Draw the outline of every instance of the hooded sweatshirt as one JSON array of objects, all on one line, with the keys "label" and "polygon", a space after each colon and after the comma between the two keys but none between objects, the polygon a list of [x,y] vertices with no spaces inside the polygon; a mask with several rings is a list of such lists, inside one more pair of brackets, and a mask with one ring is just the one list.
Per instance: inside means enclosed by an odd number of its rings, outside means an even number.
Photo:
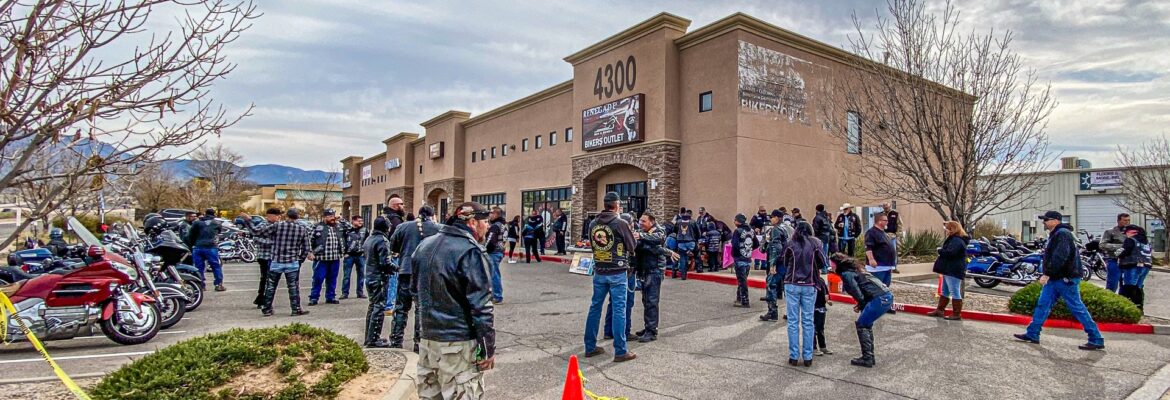
[{"label": "hooded sweatshirt", "polygon": [[617,214],[609,209],[600,213],[593,222],[589,230],[590,239],[595,265],[595,273],[599,275],[613,275],[625,273],[631,266],[630,258],[636,245],[631,229],[628,223],[620,219]]}]

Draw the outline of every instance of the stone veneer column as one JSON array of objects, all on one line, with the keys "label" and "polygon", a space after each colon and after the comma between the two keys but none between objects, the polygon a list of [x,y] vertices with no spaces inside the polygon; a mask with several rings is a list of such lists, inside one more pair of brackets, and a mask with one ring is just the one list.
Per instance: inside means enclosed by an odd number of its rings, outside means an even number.
[{"label": "stone veneer column", "polygon": [[657,182],[656,189],[647,184],[647,211],[653,214],[660,221],[664,221],[668,215],[673,215],[672,210],[677,210],[680,200],[680,163],[681,145],[676,142],[661,141],[576,157],[572,161],[572,185],[578,189],[572,196],[572,213],[571,230],[574,241],[580,234],[586,213],[600,210],[596,200],[599,190],[594,173],[610,166],[626,164],[637,167],[647,172],[648,181],[652,179]]},{"label": "stone veneer column", "polygon": [[387,189],[384,194],[385,204],[387,204],[392,195],[398,195],[404,202],[403,207],[408,213],[416,211],[413,203],[414,195],[414,186],[403,186],[401,187]]}]

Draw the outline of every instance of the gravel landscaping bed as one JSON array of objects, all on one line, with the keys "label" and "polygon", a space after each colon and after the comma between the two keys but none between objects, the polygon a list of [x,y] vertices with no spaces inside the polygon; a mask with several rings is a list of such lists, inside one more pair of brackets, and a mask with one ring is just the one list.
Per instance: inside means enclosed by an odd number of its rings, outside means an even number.
[{"label": "gravel landscaping bed", "polygon": [[[932,306],[936,306],[938,301],[936,295],[937,289],[932,286],[904,283],[895,281],[891,288],[894,292],[895,302],[899,303]],[[963,292],[964,301],[963,306],[965,311],[978,311],[1005,314],[1013,314],[1008,308],[1009,297],[970,292]],[[1147,324],[1170,325],[1170,320],[1145,315],[1140,323]]]},{"label": "gravel landscaping bed", "polygon": [[[0,385],[0,393],[4,393],[5,397],[13,399],[46,400],[75,400],[76,398],[64,385],[60,380],[52,380],[43,382],[11,384]],[[87,391],[97,384],[102,379],[99,377],[75,379],[74,382]]]}]

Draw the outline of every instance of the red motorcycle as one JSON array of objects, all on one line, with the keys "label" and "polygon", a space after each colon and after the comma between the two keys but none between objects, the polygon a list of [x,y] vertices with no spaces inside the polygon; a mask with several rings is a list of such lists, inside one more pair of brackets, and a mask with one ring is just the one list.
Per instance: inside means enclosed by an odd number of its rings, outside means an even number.
[{"label": "red motorcycle", "polygon": [[160,329],[160,313],[153,297],[130,290],[135,278],[143,273],[135,264],[114,253],[108,253],[98,240],[71,216],[68,220],[69,227],[85,244],[83,261],[58,269],[46,274],[0,287],[0,291],[7,295],[18,313],[8,316],[6,341],[25,340],[17,317],[41,340],[60,340],[93,335],[95,325],[100,326],[101,332],[117,343],[127,345],[145,343],[154,337]]}]

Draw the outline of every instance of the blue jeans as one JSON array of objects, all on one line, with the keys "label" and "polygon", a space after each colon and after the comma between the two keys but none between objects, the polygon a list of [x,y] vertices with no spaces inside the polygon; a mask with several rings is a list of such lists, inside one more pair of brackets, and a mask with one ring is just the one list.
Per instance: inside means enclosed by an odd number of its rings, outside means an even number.
[{"label": "blue jeans", "polygon": [[343,269],[342,286],[341,291],[342,297],[348,297],[351,278],[351,272],[356,273],[357,278],[355,288],[356,295],[360,296],[364,295],[365,277],[365,258],[362,256],[347,256],[344,260]]},{"label": "blue jeans", "polygon": [[783,293],[781,290],[782,283],[786,270],[777,268],[776,274],[769,275],[767,278],[766,296],[765,301],[769,303],[777,301],[778,298],[783,298]]},{"label": "blue jeans", "polygon": [[681,242],[677,244],[679,260],[674,269],[675,273],[675,276],[680,276],[685,278],[687,274],[687,266],[690,252],[694,250],[696,245],[695,242]]},{"label": "blue jeans", "polygon": [[1135,267],[1133,268],[1121,269],[1122,275],[1121,282],[1125,285],[1132,285],[1142,287],[1144,283],[1144,279],[1151,268],[1145,267]]},{"label": "blue jeans", "polygon": [[815,286],[808,286],[785,284],[784,288],[787,308],[789,353],[789,358],[797,360],[812,360],[813,356],[815,327],[814,326],[813,312],[815,307],[816,291]]},{"label": "blue jeans", "polygon": [[947,275],[943,275],[943,280],[941,290],[942,296],[954,300],[962,300],[962,285],[963,279]]},{"label": "blue jeans", "polygon": [[193,265],[199,272],[201,280],[206,281],[205,274],[206,264],[210,264],[214,277],[213,285],[218,286],[222,284],[223,280],[222,268],[218,253],[218,248],[205,248],[197,247],[192,250],[192,259]]},{"label": "blue jeans", "polygon": [[1137,281],[1136,285],[1140,288],[1144,288],[1144,283],[1151,269],[1150,267],[1144,267],[1140,272]]},{"label": "blue jeans", "polygon": [[1082,301],[1079,287],[1081,279],[1070,279],[1068,283],[1060,279],[1050,279],[1042,288],[1034,310],[1032,322],[1027,327],[1026,335],[1031,339],[1039,341],[1043,323],[1047,320],[1052,308],[1058,298],[1063,300],[1066,307],[1070,312],[1083,326],[1088,338],[1089,343],[1103,345],[1104,341],[1097,326]]},{"label": "blue jeans", "polygon": [[888,271],[874,272],[870,273],[881,280],[888,288],[892,283],[892,270],[886,270]]},{"label": "blue jeans", "polygon": [[[627,337],[628,338],[632,325],[632,310],[634,305],[635,293],[635,276],[632,274],[628,274],[627,285],[626,310],[626,322],[625,329]],[[608,336],[612,335],[613,321],[613,300],[611,299],[607,306],[604,325],[603,329],[603,333],[610,333],[607,335],[602,336]]]},{"label": "blue jeans", "polygon": [[396,303],[398,294],[397,289],[399,281],[399,273],[394,273],[389,276],[387,280],[386,293],[387,293],[386,298],[385,311],[393,311]]},{"label": "blue jeans", "polygon": [[499,302],[503,300],[503,293],[502,280],[499,267],[503,257],[503,252],[496,252],[487,254],[490,260],[490,275],[492,288],[493,302]]},{"label": "blue jeans", "polygon": [[[603,303],[608,295],[611,302],[615,305],[614,309],[613,324],[619,326],[625,326],[627,317],[626,312],[627,279],[626,274],[604,275],[593,275],[593,293],[586,323],[584,335],[585,349],[587,353],[594,350],[597,346],[597,331],[601,321]],[[613,343],[615,356],[621,356],[627,354],[626,339],[626,332],[622,330],[617,330],[612,332],[614,339]]]},{"label": "blue jeans", "polygon": [[1119,288],[1119,283],[1121,279],[1122,273],[1119,267],[1117,259],[1108,259],[1106,262],[1107,273],[1106,284],[1106,289],[1112,292],[1117,292]]},{"label": "blue jeans", "polygon": [[325,296],[327,301],[331,301],[336,299],[336,282],[341,260],[318,260],[314,262],[314,268],[312,280],[312,286],[309,298],[310,302],[315,302],[319,299],[321,294],[322,284],[326,284],[325,291]]},{"label": "blue jeans", "polygon": [[737,287],[736,300],[737,302],[745,305],[749,304],[747,280],[749,274],[752,267],[751,261],[747,260],[736,260],[734,264],[734,269],[737,280]]},{"label": "blue jeans", "polygon": [[892,292],[888,292],[872,299],[866,304],[860,313],[858,319],[855,323],[858,328],[872,328],[875,322],[891,309],[894,301]]}]

